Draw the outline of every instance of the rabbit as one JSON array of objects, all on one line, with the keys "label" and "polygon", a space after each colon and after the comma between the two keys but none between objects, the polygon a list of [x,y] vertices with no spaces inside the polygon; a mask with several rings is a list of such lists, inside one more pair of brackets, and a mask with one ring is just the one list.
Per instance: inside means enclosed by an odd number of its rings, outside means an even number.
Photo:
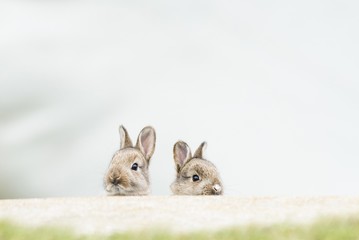
[{"label": "rabbit", "polygon": [[135,195],[148,195],[150,192],[150,186],[148,169],[150,161],[155,149],[156,139],[156,134],[154,128],[148,126],[142,129],[138,136],[136,146],[134,147],[126,129],[121,125],[119,129],[121,141],[119,150],[114,154],[104,178],[104,187],[108,195],[120,195],[124,196]]},{"label": "rabbit", "polygon": [[175,181],[170,185],[173,194],[178,195],[223,195],[223,186],[218,172],[215,166],[210,161],[203,159],[203,152],[207,144],[204,142],[201,144],[192,157],[191,151],[189,147],[184,141],[179,141],[174,145],[173,152],[177,175]]}]

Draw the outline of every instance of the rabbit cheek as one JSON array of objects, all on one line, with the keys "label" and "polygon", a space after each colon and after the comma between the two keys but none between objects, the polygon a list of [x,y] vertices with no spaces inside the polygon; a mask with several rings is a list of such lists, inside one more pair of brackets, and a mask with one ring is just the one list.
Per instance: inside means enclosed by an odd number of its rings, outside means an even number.
[{"label": "rabbit cheek", "polygon": [[198,184],[199,183],[195,183],[184,180],[185,181],[181,180],[175,182],[171,185],[171,189],[174,194],[185,195],[201,195],[201,189]]},{"label": "rabbit cheek", "polygon": [[186,194],[185,191],[186,187],[185,186],[187,185],[182,184],[178,180],[174,182],[173,182],[170,187],[172,191],[174,194],[181,195]]},{"label": "rabbit cheek", "polygon": [[132,174],[132,178],[130,182],[130,186],[133,191],[139,191],[148,190],[149,186],[149,182],[148,177],[145,170],[143,172],[139,170],[140,171],[133,172]]}]

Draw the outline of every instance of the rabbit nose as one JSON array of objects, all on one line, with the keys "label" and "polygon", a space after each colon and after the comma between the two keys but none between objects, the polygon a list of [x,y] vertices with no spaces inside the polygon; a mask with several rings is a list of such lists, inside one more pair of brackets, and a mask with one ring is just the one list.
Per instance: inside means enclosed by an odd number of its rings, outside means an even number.
[{"label": "rabbit nose", "polygon": [[218,184],[216,184],[212,187],[213,189],[216,193],[220,193],[222,189],[220,185]]},{"label": "rabbit nose", "polygon": [[121,179],[120,177],[115,177],[117,178],[111,178],[111,183],[115,185],[119,184]]}]

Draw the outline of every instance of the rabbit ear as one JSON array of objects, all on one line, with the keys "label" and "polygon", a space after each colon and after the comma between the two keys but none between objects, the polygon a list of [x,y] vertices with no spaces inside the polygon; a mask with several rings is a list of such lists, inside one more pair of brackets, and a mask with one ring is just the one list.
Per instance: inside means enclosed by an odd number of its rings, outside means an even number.
[{"label": "rabbit ear", "polygon": [[196,151],[194,155],[194,158],[203,158],[203,152],[206,148],[207,147],[207,143],[206,142],[202,142],[201,144]]},{"label": "rabbit ear", "polygon": [[188,160],[192,158],[191,151],[189,147],[186,143],[182,141],[178,141],[174,146],[173,152],[176,165],[177,172],[181,171],[180,170]]},{"label": "rabbit ear", "polygon": [[131,147],[133,146],[132,143],[132,142],[129,136],[127,131],[122,124],[119,128],[120,138],[121,142],[120,145],[120,149]]},{"label": "rabbit ear", "polygon": [[145,127],[140,133],[138,137],[136,146],[144,155],[146,160],[149,161],[153,154],[155,149],[156,137],[155,131],[152,127],[148,126],[149,127]]}]

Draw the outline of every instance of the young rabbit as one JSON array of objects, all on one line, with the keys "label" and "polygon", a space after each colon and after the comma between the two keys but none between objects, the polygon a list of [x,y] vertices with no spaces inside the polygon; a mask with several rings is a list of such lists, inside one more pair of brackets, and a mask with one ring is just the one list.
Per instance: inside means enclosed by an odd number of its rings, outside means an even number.
[{"label": "young rabbit", "polygon": [[148,171],[149,163],[155,149],[156,136],[155,131],[152,127],[145,127],[140,133],[138,137],[136,146],[134,147],[126,129],[121,125],[119,129],[121,140],[120,148],[114,155],[111,161],[107,172],[104,178],[104,187],[109,195],[146,195],[150,193]]},{"label": "young rabbit", "polygon": [[203,152],[207,142],[203,142],[196,151],[192,157],[191,151],[189,147],[186,143],[182,141],[178,141],[174,146],[173,151],[177,174],[175,181],[171,185],[171,189],[174,194],[181,195],[223,195],[223,188],[221,180],[218,172],[216,168],[210,161],[203,159]]}]

